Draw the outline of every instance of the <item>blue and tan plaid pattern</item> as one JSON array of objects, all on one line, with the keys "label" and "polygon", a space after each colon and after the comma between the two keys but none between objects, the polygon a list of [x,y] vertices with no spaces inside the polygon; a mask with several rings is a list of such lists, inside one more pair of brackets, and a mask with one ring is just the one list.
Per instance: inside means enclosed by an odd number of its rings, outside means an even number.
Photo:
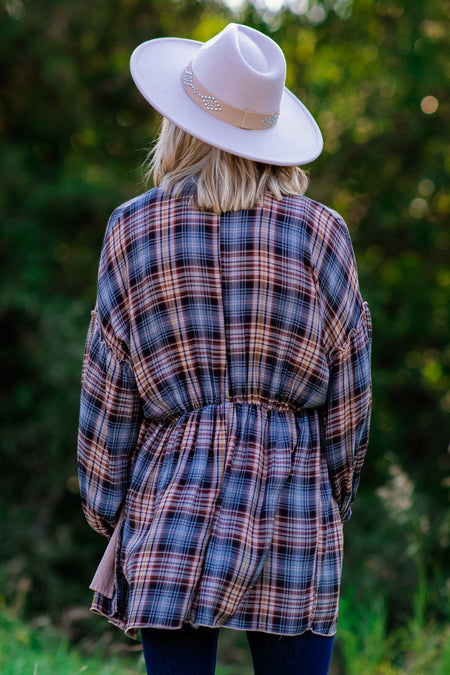
[{"label": "blue and tan plaid pattern", "polygon": [[347,228],[338,214],[304,197],[286,197],[280,202],[268,196],[259,208],[219,215],[192,210],[187,197],[175,200],[157,188],[119,207],[109,221],[100,261],[97,304],[91,320],[83,366],[78,455],[82,502],[88,522],[99,532],[110,536],[122,512],[115,562],[115,584],[111,599],[97,592],[92,607],[133,636],[140,626],[179,627],[183,624],[221,626],[283,634],[298,634],[308,629],[327,635],[335,633],[342,560],[342,522],[349,518],[368,439],[370,411],[370,314],[360,295],[353,252]]}]

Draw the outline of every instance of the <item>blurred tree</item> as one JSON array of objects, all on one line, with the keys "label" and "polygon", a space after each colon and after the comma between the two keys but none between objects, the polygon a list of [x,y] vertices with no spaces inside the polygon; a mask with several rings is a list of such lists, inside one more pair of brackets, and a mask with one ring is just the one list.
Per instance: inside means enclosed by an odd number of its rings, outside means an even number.
[{"label": "blurred tree", "polygon": [[[407,531],[416,532],[418,522],[429,575],[443,575],[450,528],[443,477],[449,433],[450,393],[448,321],[450,287],[448,215],[450,211],[449,172],[449,0],[322,0],[294,0],[284,7],[275,0],[238,5],[234,15],[226,5],[190,0],[63,0],[34,2],[7,0],[0,11],[0,57],[2,61],[0,112],[0,201],[3,210],[0,301],[2,374],[0,507],[2,532],[0,578],[8,598],[14,594],[19,577],[30,577],[34,585],[29,602],[33,612],[87,600],[87,582],[104,542],[89,531],[82,520],[76,482],[75,445],[81,357],[90,310],[95,300],[96,267],[107,217],[116,205],[144,189],[138,169],[159,120],[135,89],[128,72],[129,54],[140,41],[164,35],[181,35],[206,41],[232,18],[270,33],[284,49],[288,63],[287,84],[317,117],[325,138],[324,154],[310,167],[311,196],[336,208],[346,219],[353,235],[363,291],[371,306],[374,323],[374,409],[371,446],[353,519],[348,526],[348,578],[366,561],[361,588],[388,582],[399,606],[411,593],[417,573],[408,556],[402,560],[402,523],[390,517],[389,500],[382,503],[374,491],[398,466],[414,483],[417,509]],[[399,560],[408,574],[391,572]]]},{"label": "blurred tree", "polygon": [[[128,73],[129,54],[139,42],[162,35],[192,32],[208,9],[192,0],[158,0],[150,2],[100,0],[94,3],[63,0],[32,3],[14,0],[4,3],[0,24],[0,57],[8,66],[2,69],[0,108],[0,196],[4,218],[2,224],[0,314],[2,327],[1,350],[3,380],[1,413],[2,421],[0,511],[2,515],[2,557],[9,567],[2,569],[11,581],[2,585],[10,596],[20,575],[34,579],[30,602],[34,610],[76,601],[76,589],[83,590],[104,542],[87,529],[81,517],[77,487],[75,447],[81,359],[89,314],[95,300],[97,263],[106,221],[114,206],[142,190],[138,168],[144,157],[143,151],[154,135],[159,121],[136,90]],[[78,561],[79,573],[73,575],[73,562]]]}]

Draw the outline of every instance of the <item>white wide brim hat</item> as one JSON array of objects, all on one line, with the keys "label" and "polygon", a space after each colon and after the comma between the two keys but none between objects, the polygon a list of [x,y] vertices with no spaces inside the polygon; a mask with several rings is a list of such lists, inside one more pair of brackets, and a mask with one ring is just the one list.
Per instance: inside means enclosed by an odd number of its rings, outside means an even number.
[{"label": "white wide brim hat", "polygon": [[286,65],[282,51],[271,38],[249,27],[230,23],[223,31],[205,43],[181,38],[159,38],[145,42],[137,47],[131,57],[130,68],[135,84],[145,99],[163,116],[196,138],[230,153],[263,163],[287,166],[307,164],[318,157],[323,147],[322,135],[316,122],[302,102],[284,86]]}]

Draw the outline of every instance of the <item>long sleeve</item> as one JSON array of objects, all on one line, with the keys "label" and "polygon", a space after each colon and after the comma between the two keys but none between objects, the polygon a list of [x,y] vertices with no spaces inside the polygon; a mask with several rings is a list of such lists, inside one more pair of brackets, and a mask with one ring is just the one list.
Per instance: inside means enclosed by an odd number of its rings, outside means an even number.
[{"label": "long sleeve", "polygon": [[329,384],[322,417],[322,440],[334,496],[343,522],[351,517],[351,505],[356,495],[362,467],[368,444],[371,409],[371,321],[368,305],[362,300],[359,288],[356,264],[348,230],[343,220],[333,212],[329,211],[314,253],[314,260],[323,324],[323,342],[329,367]]},{"label": "long sleeve", "polygon": [[329,367],[330,375],[326,407],[324,413],[324,440],[330,478],[343,523],[351,517],[351,505],[356,495],[361,471],[368,444],[371,407],[370,351],[371,347],[371,322],[368,307],[364,303],[358,324],[351,332],[345,344],[336,349]]},{"label": "long sleeve", "polygon": [[112,217],[106,234],[100,263],[96,309],[92,312],[83,363],[78,440],[78,471],[83,510],[90,525],[100,533],[109,537],[118,519],[120,510],[126,493],[130,466],[136,446],[141,422],[141,405],[127,344],[127,301],[126,272],[120,245],[120,222]]}]

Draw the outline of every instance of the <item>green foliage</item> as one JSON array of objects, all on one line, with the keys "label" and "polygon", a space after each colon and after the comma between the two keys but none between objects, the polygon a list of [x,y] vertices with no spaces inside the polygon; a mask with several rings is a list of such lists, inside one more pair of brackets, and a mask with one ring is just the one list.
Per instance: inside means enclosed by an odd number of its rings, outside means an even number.
[{"label": "green foliage", "polygon": [[[346,527],[344,590],[356,583],[355,600],[359,603],[382,590],[383,602],[373,604],[360,619],[369,635],[383,642],[383,648],[426,659],[431,643],[450,659],[439,625],[449,620],[448,556],[450,536],[446,450],[450,433],[450,350],[448,338],[450,291],[448,218],[450,213],[449,82],[450,0],[332,0],[293,3],[277,12],[244,2],[236,15],[214,1],[178,0],[43,0],[39,3],[7,0],[0,10],[0,57],[3,64],[0,115],[1,290],[0,301],[2,379],[0,472],[0,586],[9,602],[18,602],[30,616],[49,612],[56,618],[69,607],[89,604],[87,586],[105,543],[83,523],[77,489],[75,451],[80,370],[84,338],[95,297],[96,268],[106,221],[114,207],[143,190],[140,167],[159,120],[136,90],[128,73],[128,56],[140,41],[164,35],[181,35],[205,41],[233,18],[272,34],[285,50],[288,63],[287,84],[316,115],[325,137],[324,153],[310,168],[311,196],[339,210],[348,222],[353,237],[363,293],[371,307],[374,326],[374,410],[370,447],[352,520]],[[342,613],[342,658],[368,654],[369,642],[353,641],[350,614]],[[375,673],[420,672],[394,660],[392,667]],[[397,632],[410,612],[413,597],[415,625]],[[382,669],[380,646],[369,658]],[[419,649],[421,633],[428,640]]]},{"label": "green foliage", "polygon": [[[3,606],[0,610],[0,672],[4,675],[72,675],[83,673],[90,675],[142,675],[146,672],[142,649],[139,643],[128,649],[129,654],[124,653],[120,656],[111,656],[111,649],[106,656],[101,643],[96,645],[93,651],[70,646],[68,639],[45,621],[35,621],[35,625],[26,624],[17,617],[16,613]],[[232,667],[218,663],[215,675],[233,675],[237,672]],[[242,651],[236,646],[232,646],[231,651],[232,660],[242,656]],[[240,661],[238,675],[247,675],[246,665]],[[227,641],[219,647],[219,655],[231,647]]]},{"label": "green foliage", "polygon": [[22,622],[12,613],[4,608],[0,612],[0,670],[3,675],[74,675],[78,673],[87,673],[87,675],[142,675],[146,672],[143,657],[141,652],[132,659],[128,657],[127,659],[109,656],[107,661],[100,655],[83,656],[80,651],[70,647],[67,639],[50,627],[32,627]]},{"label": "green foliage", "polygon": [[341,656],[345,675],[419,675],[429,673],[437,675],[448,672],[450,668],[449,652],[450,648],[450,628],[424,623],[421,610],[416,603],[414,616],[404,624],[393,630],[388,628],[388,615],[385,601],[382,596],[374,596],[362,606],[356,603],[354,593],[349,591],[341,600],[340,622],[336,647]]},{"label": "green foliage", "polygon": [[[342,599],[340,626],[329,675],[422,675],[426,672],[432,675],[447,675],[450,667],[450,630],[431,624],[423,624],[415,618],[390,634],[387,627],[387,614],[385,603],[378,597],[362,606],[355,603],[354,594],[350,593]],[[145,665],[139,644],[122,651],[122,655],[112,656],[110,647],[105,654],[105,645],[98,643],[93,647],[71,647],[68,640],[41,618],[32,625],[23,623],[12,610],[2,606],[0,610],[0,669],[3,675],[73,675],[86,672],[91,675],[137,675],[145,673]],[[250,675],[253,671],[245,634],[235,631],[222,631],[219,639],[218,662],[215,675]]]}]

